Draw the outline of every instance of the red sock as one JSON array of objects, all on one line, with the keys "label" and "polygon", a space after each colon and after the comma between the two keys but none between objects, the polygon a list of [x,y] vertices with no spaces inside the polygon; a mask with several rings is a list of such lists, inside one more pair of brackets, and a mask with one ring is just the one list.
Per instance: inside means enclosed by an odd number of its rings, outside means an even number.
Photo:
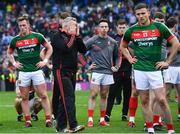
[{"label": "red sock", "polygon": [[159,123],[160,116],[158,115],[154,115],[153,118],[153,122],[155,123]]},{"label": "red sock", "polygon": [[138,105],[138,98],[131,97],[129,103],[129,115],[135,117],[136,110]]},{"label": "red sock", "polygon": [[100,111],[100,113],[101,117],[105,117],[106,111]]},{"label": "red sock", "polygon": [[178,114],[180,114],[180,108],[178,108]]},{"label": "red sock", "polygon": [[149,128],[153,128],[153,123],[151,122],[146,122],[146,127]]},{"label": "red sock", "polygon": [[93,117],[94,111],[93,109],[88,109],[88,117]]},{"label": "red sock", "polygon": [[174,130],[173,124],[167,124],[167,129],[170,130]]},{"label": "red sock", "polygon": [[51,116],[50,115],[46,115],[46,117],[45,115],[46,121],[51,121]]},{"label": "red sock", "polygon": [[28,122],[30,121],[30,115],[26,115],[25,117],[25,121]]}]

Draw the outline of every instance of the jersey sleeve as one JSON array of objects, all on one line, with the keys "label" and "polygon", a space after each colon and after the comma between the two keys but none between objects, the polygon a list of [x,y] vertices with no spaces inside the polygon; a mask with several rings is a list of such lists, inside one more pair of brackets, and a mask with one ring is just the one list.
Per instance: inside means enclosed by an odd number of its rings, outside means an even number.
[{"label": "jersey sleeve", "polygon": [[14,38],[10,41],[9,48],[11,49],[15,49],[16,47],[16,42]]},{"label": "jersey sleeve", "polygon": [[162,24],[161,23],[160,30],[160,31],[162,38],[166,39],[168,42],[174,37],[174,35],[166,25]]},{"label": "jersey sleeve", "polygon": [[94,42],[94,37],[93,37],[89,39],[85,42],[85,45],[87,49],[88,50],[89,50]]},{"label": "jersey sleeve", "polygon": [[128,42],[131,41],[131,32],[130,27],[129,30],[128,28],[124,34],[123,38],[123,42],[124,41]]},{"label": "jersey sleeve", "polygon": [[38,39],[39,43],[43,45],[44,47],[46,45],[47,41],[44,36],[45,35],[43,35],[39,33],[38,34]]}]

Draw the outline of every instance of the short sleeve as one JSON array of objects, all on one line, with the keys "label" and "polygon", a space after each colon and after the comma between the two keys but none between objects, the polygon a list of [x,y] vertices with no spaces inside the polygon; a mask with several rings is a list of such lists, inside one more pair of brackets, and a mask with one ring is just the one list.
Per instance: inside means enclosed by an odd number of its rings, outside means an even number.
[{"label": "short sleeve", "polygon": [[124,34],[123,41],[129,42],[130,40],[131,42],[131,34],[132,36],[131,32],[132,33],[130,29],[131,28],[127,29],[125,33]]},{"label": "short sleeve", "polygon": [[38,40],[40,44],[45,45],[47,42],[44,36],[45,35],[40,34],[39,32],[37,35],[38,36]]},{"label": "short sleeve", "polygon": [[169,42],[174,36],[174,35],[166,25],[162,24],[161,25],[159,29],[162,37],[163,38],[165,39]]}]

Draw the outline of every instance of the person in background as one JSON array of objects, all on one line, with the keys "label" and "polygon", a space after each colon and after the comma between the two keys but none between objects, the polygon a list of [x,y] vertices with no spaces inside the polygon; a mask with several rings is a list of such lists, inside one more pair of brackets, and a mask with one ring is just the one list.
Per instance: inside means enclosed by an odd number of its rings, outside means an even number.
[{"label": "person in background", "polygon": [[57,93],[52,95],[56,95],[56,100],[55,102],[57,106],[55,108],[54,106],[55,110],[54,112],[56,113],[55,119],[56,117],[57,124],[56,128],[58,132],[77,132],[82,130],[85,129],[85,125],[78,125],[78,123],[76,117],[75,93],[76,74],[77,70],[77,65],[78,61],[77,56],[78,52],[85,54],[86,52],[86,48],[84,43],[79,34],[79,27],[78,27],[76,19],[72,17],[68,17],[63,20],[62,25],[62,29],[61,29],[52,36],[51,41],[53,49],[52,60],[53,67],[54,83],[54,87],[53,91]]},{"label": "person in background", "polygon": [[[166,26],[160,23],[153,21],[149,18],[150,14],[149,9],[146,4],[142,3],[137,4],[134,9],[135,13],[138,23],[129,28],[125,33],[122,41],[120,47],[122,52],[132,65],[134,63],[134,76],[136,88],[139,92],[141,98],[142,104],[142,108],[146,123],[147,128],[149,133],[154,133],[152,118],[153,114],[151,109],[149,106],[149,90],[152,90],[155,94],[155,96],[160,105],[165,117],[168,131],[169,134],[175,133],[173,126],[172,118],[166,97],[163,80],[160,70],[168,67],[180,46],[179,42],[177,39]],[[165,61],[161,61],[161,51],[162,43],[163,39],[167,39],[167,40],[172,46],[173,50]],[[132,57],[128,49],[128,43],[132,40],[134,47],[134,53],[135,57]]]},{"label": "person in background", "polygon": [[[101,19],[99,22],[99,34],[94,36],[87,40],[85,44],[86,44],[87,50],[89,50],[91,54],[92,58],[92,64],[94,68],[92,70],[92,75],[90,85],[90,93],[88,103],[88,121],[87,126],[89,127],[93,127],[93,118],[96,101],[96,96],[97,98],[98,93],[100,93],[100,120],[99,125],[104,126],[109,126],[109,125],[104,119],[106,112],[107,98],[109,90],[110,85],[114,83],[113,74],[113,72],[117,72],[119,67],[119,59],[117,42],[109,36],[108,35],[109,28],[108,21],[105,19]],[[112,62],[115,61],[114,63]]]},{"label": "person in background", "polygon": [[[32,127],[32,124],[30,119],[29,100],[29,94],[31,82],[31,80],[34,87],[35,87],[35,91],[41,100],[43,109],[44,109],[46,121],[46,127],[52,127],[51,117],[51,113],[49,101],[47,93],[45,80],[41,68],[45,66],[48,62],[48,60],[50,57],[52,53],[52,47],[42,34],[31,31],[28,15],[24,14],[17,19],[18,26],[20,31],[20,33],[12,39],[9,46],[7,50],[7,54],[10,61],[19,72],[18,84],[21,93],[22,101],[21,103],[24,115],[25,115],[25,123],[22,127]],[[40,46],[43,45],[47,50],[44,61],[41,61],[40,54]],[[13,53],[15,49],[17,52],[18,56],[16,61],[15,61]]]},{"label": "person in background", "polygon": [[[123,90],[123,102],[122,115],[121,117],[122,121],[126,121],[127,119],[128,110],[129,106],[129,101],[131,94],[131,65],[127,59],[121,54],[121,64],[119,68],[118,72],[114,72],[113,75],[115,83],[110,86],[109,93],[107,101],[107,106],[106,110],[105,121],[109,122],[110,120],[111,112],[113,107],[114,101],[116,96],[120,96],[120,98]],[[125,20],[123,19],[121,20],[119,20],[117,24],[117,34],[114,39],[120,43],[125,31],[127,27],[127,24]],[[121,99],[122,99],[121,97],[120,101],[121,103]]]}]

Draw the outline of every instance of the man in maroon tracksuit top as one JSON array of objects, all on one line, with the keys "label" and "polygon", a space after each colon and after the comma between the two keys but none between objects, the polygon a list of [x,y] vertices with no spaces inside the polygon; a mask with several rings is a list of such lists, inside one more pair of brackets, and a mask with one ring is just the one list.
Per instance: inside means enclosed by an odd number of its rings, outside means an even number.
[{"label": "man in maroon tracksuit top", "polygon": [[[54,91],[56,96],[59,95],[59,99],[57,113],[56,117],[57,123],[57,131],[66,132],[76,132],[81,130],[85,128],[83,125],[78,125],[76,118],[75,97],[75,85],[76,81],[77,61],[77,56],[78,52],[82,53],[86,53],[86,48],[82,40],[79,35],[79,29],[77,25],[76,19],[72,17],[68,17],[63,21],[62,25],[62,29],[57,32],[52,36],[51,40],[52,46],[54,51],[52,56],[54,81]],[[67,125],[68,123],[68,127],[67,129]]]}]

